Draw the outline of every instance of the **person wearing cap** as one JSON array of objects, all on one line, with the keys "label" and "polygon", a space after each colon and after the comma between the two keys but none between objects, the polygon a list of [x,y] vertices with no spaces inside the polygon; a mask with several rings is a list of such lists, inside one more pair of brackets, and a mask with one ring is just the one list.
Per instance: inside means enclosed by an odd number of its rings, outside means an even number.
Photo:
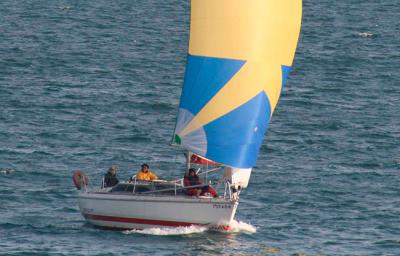
[{"label": "person wearing cap", "polygon": [[116,185],[120,182],[119,181],[116,176],[117,170],[117,166],[114,165],[110,167],[107,172],[104,176],[103,181],[103,186],[106,187],[111,187]]},{"label": "person wearing cap", "polygon": [[149,168],[149,165],[145,163],[141,165],[141,171],[140,169],[136,175],[136,179],[139,180],[147,181],[158,180],[157,174],[156,176]]}]

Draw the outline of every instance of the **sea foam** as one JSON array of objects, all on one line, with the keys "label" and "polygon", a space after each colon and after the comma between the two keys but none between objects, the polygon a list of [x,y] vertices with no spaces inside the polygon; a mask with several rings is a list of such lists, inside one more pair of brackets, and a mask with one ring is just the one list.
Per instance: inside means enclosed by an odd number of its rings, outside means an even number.
[{"label": "sea foam", "polygon": [[214,231],[226,233],[256,233],[256,227],[250,224],[240,221],[233,220],[230,225],[228,229],[194,225],[186,227],[162,227],[148,228],[140,230],[135,229],[122,232],[125,234],[141,234],[161,236],[176,235],[186,235],[206,232],[207,231]]},{"label": "sea foam", "polygon": [[149,228],[141,230],[137,230],[135,229],[122,232],[125,234],[131,234],[135,233],[151,235],[163,236],[174,235],[185,235],[197,233],[201,233],[207,230],[207,227],[201,226],[191,225],[193,226],[185,227],[169,227],[153,228]]},{"label": "sea foam", "polygon": [[230,230],[229,228],[228,232],[236,233],[240,233],[242,232],[245,233],[256,233],[257,229],[256,227],[248,223],[241,221],[239,221],[233,220],[230,225]]}]

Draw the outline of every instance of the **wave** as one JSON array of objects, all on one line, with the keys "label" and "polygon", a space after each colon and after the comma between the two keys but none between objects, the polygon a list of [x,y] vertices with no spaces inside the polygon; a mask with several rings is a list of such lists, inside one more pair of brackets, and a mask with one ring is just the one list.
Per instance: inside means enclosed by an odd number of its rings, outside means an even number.
[{"label": "wave", "polygon": [[257,229],[256,227],[248,223],[241,221],[239,221],[233,220],[230,225],[230,230],[229,228],[228,232],[233,233],[256,233]]},{"label": "wave", "polygon": [[161,236],[187,235],[192,234],[201,233],[209,231],[219,232],[226,233],[246,233],[250,234],[252,233],[256,233],[256,227],[250,224],[240,221],[233,220],[229,226],[229,228],[221,228],[224,226],[215,227],[211,227],[194,225],[187,227],[163,227],[147,228],[142,230],[132,229],[134,230],[123,231],[124,234],[141,234]]},{"label": "wave", "polygon": [[54,155],[53,153],[45,151],[46,150],[37,150],[30,148],[23,148],[7,149],[1,148],[0,151],[0,153],[13,154],[30,154],[47,155]]},{"label": "wave", "polygon": [[372,37],[375,35],[373,33],[367,32],[359,32],[357,35],[361,37]]},{"label": "wave", "polygon": [[10,168],[0,168],[0,174],[10,174],[14,172],[15,172],[15,170]]},{"label": "wave", "polygon": [[167,227],[153,228],[149,228],[141,230],[135,230],[137,229],[127,231],[123,231],[124,234],[132,234],[134,233],[152,235],[162,236],[175,235],[185,235],[199,233],[205,232],[208,228],[203,226],[199,226],[194,225],[187,227]]}]

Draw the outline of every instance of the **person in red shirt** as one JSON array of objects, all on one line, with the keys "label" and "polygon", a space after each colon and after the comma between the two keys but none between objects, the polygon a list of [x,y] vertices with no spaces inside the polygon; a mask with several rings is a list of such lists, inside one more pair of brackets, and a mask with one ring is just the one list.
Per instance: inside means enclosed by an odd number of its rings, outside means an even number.
[{"label": "person in red shirt", "polygon": [[[217,197],[217,194],[215,190],[211,186],[205,185],[206,186],[202,186],[190,188],[187,189],[187,194],[190,196],[196,196],[205,195],[206,193],[210,193],[213,197]],[[199,177],[193,168],[189,168],[189,175],[185,175],[184,180],[184,186],[187,187],[201,185],[202,183]]]}]

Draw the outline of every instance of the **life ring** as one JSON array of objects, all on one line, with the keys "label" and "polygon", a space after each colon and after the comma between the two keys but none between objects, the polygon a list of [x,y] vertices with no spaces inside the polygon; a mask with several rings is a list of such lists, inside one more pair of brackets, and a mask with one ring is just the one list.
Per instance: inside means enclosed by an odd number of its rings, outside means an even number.
[{"label": "life ring", "polygon": [[73,177],[72,175],[73,182],[76,188],[79,190],[84,186],[87,186],[88,184],[88,178],[82,171],[78,170],[77,170],[73,172]]}]

